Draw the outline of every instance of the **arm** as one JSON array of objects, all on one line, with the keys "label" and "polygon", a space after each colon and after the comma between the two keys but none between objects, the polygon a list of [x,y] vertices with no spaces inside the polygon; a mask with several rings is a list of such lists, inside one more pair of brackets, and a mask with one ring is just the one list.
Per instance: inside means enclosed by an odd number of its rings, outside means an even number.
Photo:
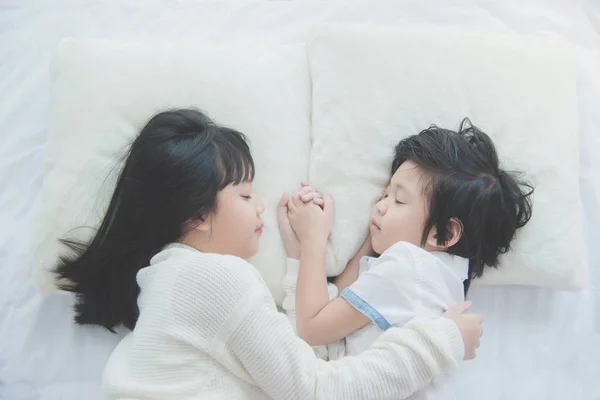
[{"label": "arm", "polygon": [[[423,289],[423,278],[415,264],[415,260],[408,247],[399,244],[374,261],[369,270],[365,272],[350,286],[341,291],[341,297],[330,303],[318,306],[305,300],[305,296],[312,296],[312,293],[298,291],[297,303],[306,307],[313,306],[312,313],[298,316],[299,335],[311,345],[318,345],[338,340],[363,327],[372,321],[382,330],[386,330],[392,325],[401,325],[420,314],[422,308]],[[317,268],[313,265],[312,275],[306,274],[308,276],[315,276]]]},{"label": "arm", "polygon": [[343,298],[338,297],[320,310],[315,316],[308,320],[303,322],[304,329],[302,337],[307,343],[314,346],[331,343],[339,340],[354,332],[372,322],[366,315],[359,311]]},{"label": "arm", "polygon": [[266,301],[267,289],[259,292],[247,288],[259,283],[245,283],[237,290],[248,292],[239,302],[248,305],[248,312],[225,324],[232,328],[230,337],[223,338],[225,348],[241,365],[251,378],[256,386],[260,388],[271,398],[292,400],[321,399],[389,399],[404,398],[425,386],[441,373],[454,370],[463,355],[462,339],[456,325],[449,319],[416,319],[402,328],[393,328],[384,333],[370,348],[356,357],[347,357],[338,361],[328,362],[317,360],[310,346],[295,335],[285,316],[276,311],[272,301]]},{"label": "arm", "polygon": [[411,319],[419,315],[423,316],[424,281],[427,281],[416,265],[417,261],[408,247],[402,244],[398,244],[373,262],[370,268],[365,272],[350,286],[342,290],[341,297],[323,307],[314,314],[302,321],[305,331],[301,332],[304,339],[309,343],[315,345],[337,340],[359,329],[372,321],[383,331],[394,325],[403,325]]},{"label": "arm", "polygon": [[327,294],[327,283],[325,269],[325,257],[326,241],[318,237],[313,240],[309,240],[301,243],[300,262],[298,277],[296,303],[296,324],[298,335],[309,344],[314,346],[330,344],[339,340],[366,325],[372,320],[343,298],[337,298],[331,302]]},{"label": "arm", "polygon": [[[294,330],[296,330],[297,319],[296,318],[296,290],[298,275],[300,252],[300,243],[295,233],[291,227],[288,215],[288,196],[284,192],[278,205],[278,220],[280,232],[286,251],[288,257],[286,260],[286,274],[283,280],[283,287],[285,295],[282,306]],[[314,350],[318,357],[324,359],[328,359],[331,355],[335,359],[341,356],[344,351],[344,346],[343,342],[339,341],[334,343],[329,343],[329,346],[315,346]],[[335,299],[338,295],[337,286],[327,283],[328,301]],[[306,200],[313,201],[311,198]]]},{"label": "arm", "polygon": [[[278,220],[280,233],[287,253],[287,272],[283,282],[283,287],[285,295],[282,305],[291,324],[296,329],[298,323],[301,327],[304,316],[307,312],[301,299],[296,297],[296,288],[297,284],[303,288],[308,283],[317,281],[314,288],[309,286],[309,290],[314,289],[311,293],[316,293],[317,304],[326,305],[331,298],[337,297],[338,293],[336,289],[334,294],[328,293],[328,284],[325,275],[324,269],[325,249],[317,250],[317,254],[313,253],[311,248],[306,248],[302,253],[300,242],[291,226],[289,216],[289,206],[292,210],[296,210],[295,204],[285,192],[281,198],[278,205]],[[319,280],[320,274],[307,275],[303,273],[301,278],[298,272],[299,266],[299,262],[305,265],[307,262],[311,262],[315,256],[323,270],[322,279]],[[327,239],[327,235],[321,237],[316,242],[326,244]],[[314,349],[324,357],[326,357],[325,352],[320,349]],[[298,205],[302,202],[297,194]],[[299,319],[296,318],[297,314],[301,316]],[[297,301],[300,307],[295,306]],[[312,199],[307,199],[307,201],[312,201]],[[300,328],[300,333],[304,328]],[[300,257],[300,261],[296,260]]]},{"label": "arm", "polygon": [[325,260],[326,238],[317,237],[312,240],[308,240],[301,244],[300,262],[297,285],[296,307],[297,325],[298,335],[305,340],[310,336],[312,327],[311,321],[329,302],[327,294],[327,282],[325,270]]},{"label": "arm", "polygon": [[347,264],[343,272],[335,278],[334,282],[340,292],[345,288],[351,285],[358,278],[359,272],[359,267],[361,258],[365,256],[371,256],[374,254],[371,243],[371,234],[369,233],[363,244],[358,251]]},{"label": "arm", "polygon": [[[299,263],[299,259],[287,258],[286,263],[286,274],[284,277],[282,286],[283,286],[285,296],[282,303],[282,307],[293,329],[296,330],[296,311],[295,307],[296,297],[296,285],[298,277]],[[313,346],[313,349],[318,357],[325,360],[329,359],[329,350],[328,346]],[[329,283],[327,287],[329,302],[338,297],[337,287],[333,284]],[[332,352],[336,353],[335,348]]]},{"label": "arm", "polygon": [[[331,227],[333,208],[333,203],[330,197],[325,195],[323,212],[316,206],[303,204],[295,198],[288,204],[292,226],[297,232],[300,239],[300,265],[297,285],[296,308],[296,323],[299,336],[312,345],[328,344],[340,340],[348,334],[369,323],[369,318],[342,299],[337,299],[330,303],[327,294],[327,285],[325,269],[325,259],[327,240]],[[362,251],[367,253],[370,246],[370,237],[362,247]],[[358,274],[358,261],[362,255],[355,256],[356,262],[355,274]],[[346,273],[346,281],[351,280],[350,273]]]}]

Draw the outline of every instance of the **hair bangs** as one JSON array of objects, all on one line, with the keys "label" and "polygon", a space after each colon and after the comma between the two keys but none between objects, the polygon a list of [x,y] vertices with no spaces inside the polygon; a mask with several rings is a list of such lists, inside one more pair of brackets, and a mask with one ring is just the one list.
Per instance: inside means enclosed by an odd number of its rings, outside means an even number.
[{"label": "hair bangs", "polygon": [[255,168],[254,161],[245,137],[242,133],[228,129],[223,129],[222,136],[223,141],[217,146],[218,154],[218,164],[220,172],[219,189],[222,189],[231,184],[236,185],[246,182],[252,182],[255,175]]}]

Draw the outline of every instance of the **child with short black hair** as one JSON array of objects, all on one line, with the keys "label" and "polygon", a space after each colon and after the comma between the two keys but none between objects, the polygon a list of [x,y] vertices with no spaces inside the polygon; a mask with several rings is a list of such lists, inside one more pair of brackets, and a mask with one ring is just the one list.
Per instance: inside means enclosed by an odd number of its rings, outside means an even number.
[{"label": "child with short black hair", "polygon": [[[327,235],[321,233],[325,213],[313,200],[319,196],[313,187],[306,186],[290,200],[288,205],[290,222],[301,243],[300,262],[296,295],[297,331],[311,345],[325,345],[345,338],[347,355],[359,354],[390,326],[401,326],[416,316],[438,317],[451,306],[462,301],[472,279],[483,274],[486,266],[497,267],[499,255],[508,251],[517,230],[525,225],[531,217],[533,187],[514,174],[500,168],[497,154],[491,138],[465,119],[457,132],[433,126],[403,140],[397,144],[391,170],[392,176],[383,195],[373,208],[369,235],[364,244],[335,281],[340,297],[329,303],[325,283],[325,244]],[[332,200],[325,196],[325,203]],[[374,253],[380,257],[368,257]]]}]

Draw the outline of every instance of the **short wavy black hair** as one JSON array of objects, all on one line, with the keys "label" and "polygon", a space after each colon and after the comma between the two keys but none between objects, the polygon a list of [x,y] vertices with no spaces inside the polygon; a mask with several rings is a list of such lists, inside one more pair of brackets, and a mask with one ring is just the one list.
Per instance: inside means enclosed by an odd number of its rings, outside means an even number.
[{"label": "short wavy black hair", "polygon": [[499,255],[508,251],[517,231],[531,219],[533,186],[524,180],[520,173],[506,171],[500,168],[496,149],[490,137],[473,125],[466,117],[461,123],[457,132],[432,126],[397,143],[391,172],[392,176],[405,161],[413,161],[424,171],[426,179],[425,189],[429,204],[429,212],[421,238],[424,244],[433,226],[437,231],[437,242],[441,245],[447,241],[447,224],[452,217],[461,221],[463,227],[461,239],[448,249],[448,253],[469,258],[469,273],[465,285],[465,294],[473,278],[482,276],[485,266],[497,267]]}]

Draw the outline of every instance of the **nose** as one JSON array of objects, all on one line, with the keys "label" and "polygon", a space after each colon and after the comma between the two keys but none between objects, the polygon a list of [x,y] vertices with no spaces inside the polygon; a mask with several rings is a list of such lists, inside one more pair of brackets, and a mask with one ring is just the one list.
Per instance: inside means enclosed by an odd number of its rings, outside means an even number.
[{"label": "nose", "polygon": [[265,208],[262,202],[257,198],[257,211],[258,215],[264,214]]},{"label": "nose", "polygon": [[383,199],[378,202],[377,202],[375,207],[377,211],[380,215],[384,215],[385,214],[387,210],[387,206],[384,201],[384,199]]}]

